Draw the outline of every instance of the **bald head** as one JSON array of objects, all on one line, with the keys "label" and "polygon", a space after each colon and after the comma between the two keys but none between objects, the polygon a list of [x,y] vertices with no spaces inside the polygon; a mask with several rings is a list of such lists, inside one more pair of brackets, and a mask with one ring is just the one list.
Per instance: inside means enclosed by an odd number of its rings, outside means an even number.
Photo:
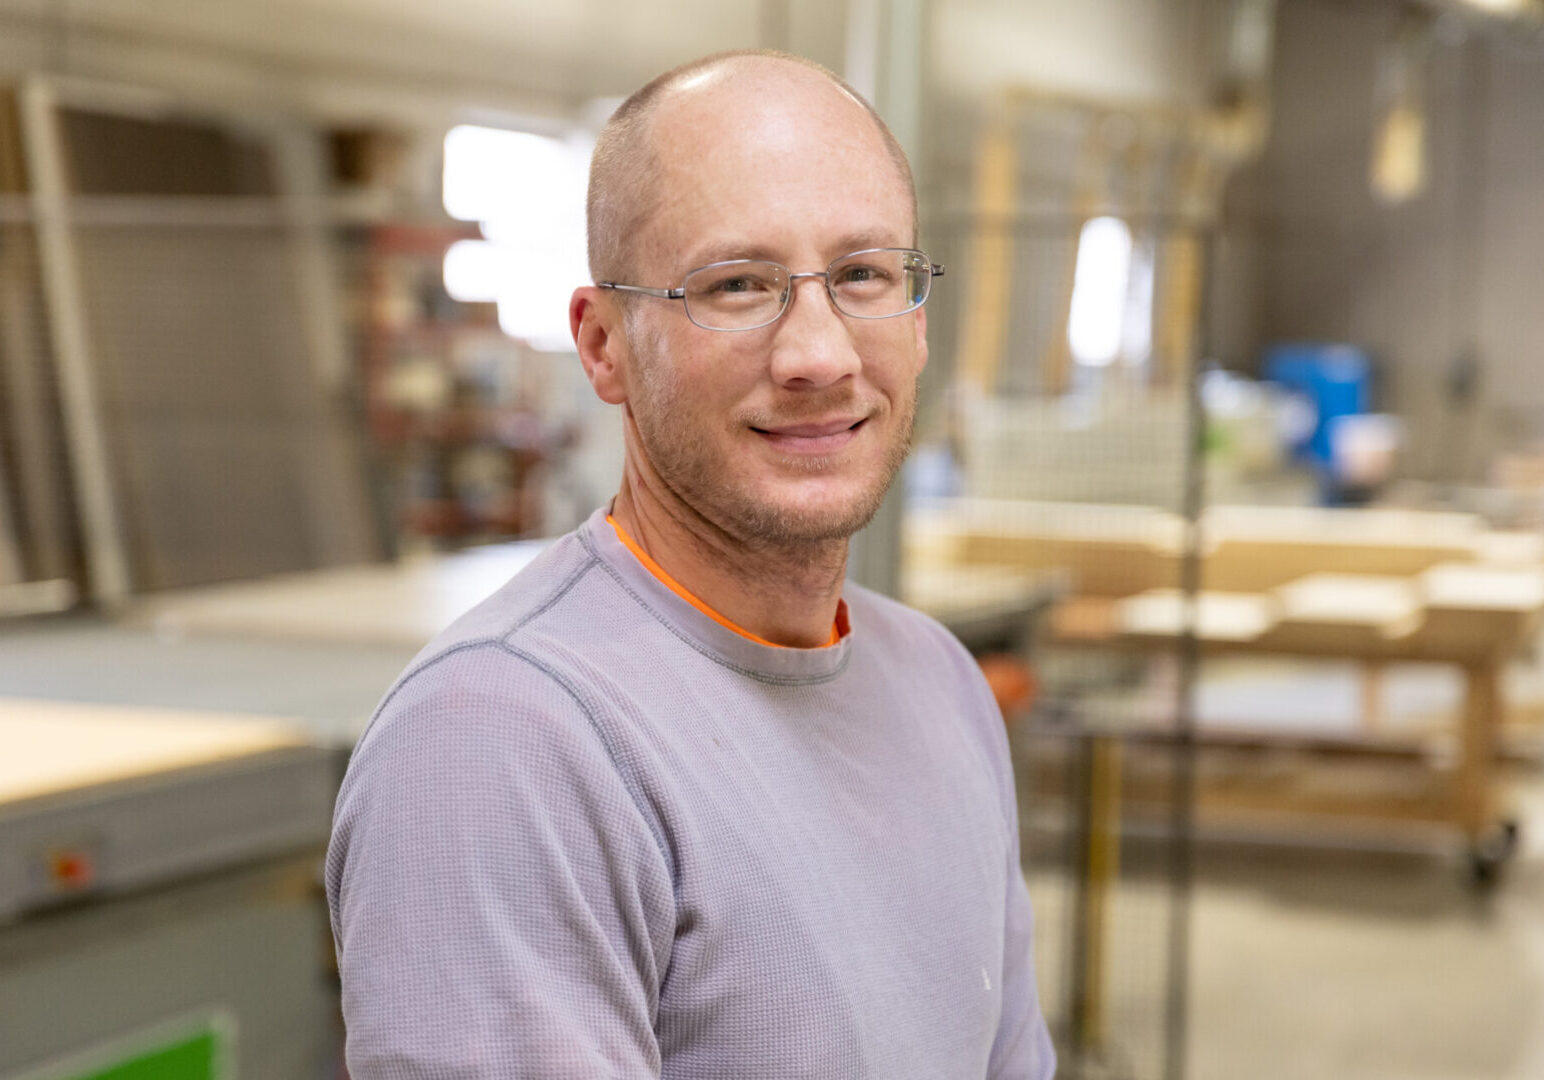
[{"label": "bald head", "polygon": [[682,105],[683,96],[719,91],[742,85],[746,92],[776,94],[778,84],[820,84],[821,91],[843,96],[868,117],[910,199],[913,230],[916,222],[916,197],[910,168],[902,148],[877,113],[854,89],[822,65],[800,57],[765,49],[717,53],[668,71],[639,89],[616,110],[598,138],[591,164],[587,204],[588,257],[593,281],[632,281],[637,274],[634,242],[661,197],[660,185],[666,164],[662,154],[711,153],[711,147],[695,147],[680,138],[670,140],[666,149],[657,135],[658,120],[674,105]]}]

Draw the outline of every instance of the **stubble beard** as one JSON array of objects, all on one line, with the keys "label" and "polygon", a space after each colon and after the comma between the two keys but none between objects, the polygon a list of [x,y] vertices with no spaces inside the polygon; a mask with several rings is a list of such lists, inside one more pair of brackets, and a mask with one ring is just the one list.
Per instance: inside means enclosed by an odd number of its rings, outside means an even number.
[{"label": "stubble beard", "polygon": [[[845,506],[815,508],[766,499],[734,483],[730,469],[716,458],[698,429],[684,420],[690,414],[680,404],[690,393],[659,351],[649,347],[639,366],[639,392],[630,409],[642,447],[656,473],[674,494],[699,515],[749,548],[791,551],[848,539],[871,521],[910,450],[917,396],[915,383],[904,401],[896,401],[895,427],[878,470]],[[801,412],[810,416],[854,411],[855,397],[850,391],[821,400],[817,407],[801,406]],[[784,468],[814,476],[831,470],[831,459],[788,456],[783,461]],[[796,422],[802,417],[756,413],[733,417],[735,424],[765,427]]]}]

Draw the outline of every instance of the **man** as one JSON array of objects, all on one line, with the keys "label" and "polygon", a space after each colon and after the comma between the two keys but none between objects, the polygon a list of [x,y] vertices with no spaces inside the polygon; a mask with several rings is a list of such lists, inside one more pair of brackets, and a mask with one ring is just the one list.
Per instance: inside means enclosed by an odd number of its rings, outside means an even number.
[{"label": "man", "polygon": [[1000,716],[970,656],[934,622],[843,580],[848,538],[872,516],[906,452],[926,348],[923,308],[934,269],[916,246],[915,196],[904,156],[872,110],[824,68],[773,53],[715,55],[660,77],[620,107],[596,146],[589,205],[593,285],[576,290],[569,310],[579,355],[597,395],[623,408],[625,475],[616,499],[430,645],[388,695],[353,758],[338,804],[327,874],[354,1080],[385,1078],[1003,1078],[1045,1080],[1055,1069],[1030,967],[1031,912],[1019,867],[1014,793]]}]

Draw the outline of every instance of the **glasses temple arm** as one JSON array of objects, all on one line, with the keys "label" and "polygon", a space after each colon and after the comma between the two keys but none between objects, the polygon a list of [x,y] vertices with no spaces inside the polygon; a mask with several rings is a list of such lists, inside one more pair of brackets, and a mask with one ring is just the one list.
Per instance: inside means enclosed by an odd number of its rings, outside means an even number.
[{"label": "glasses temple arm", "polygon": [[672,299],[682,299],[685,295],[684,288],[665,289],[645,287],[608,282],[598,282],[597,287],[607,289],[634,292],[659,298]]}]

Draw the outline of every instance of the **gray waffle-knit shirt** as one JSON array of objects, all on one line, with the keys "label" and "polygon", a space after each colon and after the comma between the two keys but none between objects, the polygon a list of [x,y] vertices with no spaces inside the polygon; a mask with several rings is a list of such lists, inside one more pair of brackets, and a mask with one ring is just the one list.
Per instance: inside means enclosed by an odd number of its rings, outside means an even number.
[{"label": "gray waffle-knit shirt", "polygon": [[1055,1059],[1037,999],[1031,956],[1031,911],[1019,864],[1015,800],[1003,722],[970,655],[935,621],[852,584],[846,590],[851,631],[834,647],[808,650],[766,647],[718,624],[662,584],[622,545],[600,511],[430,644],[389,692],[353,756],[338,800],[325,875],[342,979],[348,1065],[355,1080],[597,1080],[601,1078],[882,1080],[1049,1079]]}]

